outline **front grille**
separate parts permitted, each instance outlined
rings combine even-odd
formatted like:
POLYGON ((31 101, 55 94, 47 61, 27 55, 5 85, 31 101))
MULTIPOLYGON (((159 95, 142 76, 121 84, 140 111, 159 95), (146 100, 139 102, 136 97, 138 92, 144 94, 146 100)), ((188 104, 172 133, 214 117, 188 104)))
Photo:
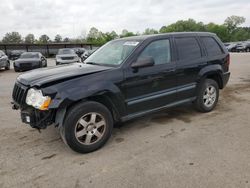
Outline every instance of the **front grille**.
POLYGON ((13 90, 12 97, 14 101, 15 102, 20 105, 24 104, 25 102, 26 95, 27 89, 28 88, 16 82, 13 90))
POLYGON ((73 60, 75 58, 73 57, 61 57, 62 60, 73 60))
POLYGON ((32 63, 21 63, 19 64, 20 68, 32 68, 32 63))

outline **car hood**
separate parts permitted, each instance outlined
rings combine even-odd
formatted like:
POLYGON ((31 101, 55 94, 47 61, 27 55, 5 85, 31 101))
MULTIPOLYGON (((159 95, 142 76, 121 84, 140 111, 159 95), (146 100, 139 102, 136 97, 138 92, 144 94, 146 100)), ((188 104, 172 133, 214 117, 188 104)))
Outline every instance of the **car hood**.
POLYGON ((92 74, 98 72, 104 71, 113 68, 111 67, 101 66, 84 64, 74 63, 74 64, 55 66, 57 67, 51 67, 38 69, 27 72, 18 76, 17 81, 27 86, 37 86, 39 87, 45 84, 53 83, 58 81, 71 79, 82 76, 92 74))
POLYGON ((18 59, 14 62, 17 63, 26 63, 39 62, 39 59, 35 58, 19 59, 21 58, 18 59))

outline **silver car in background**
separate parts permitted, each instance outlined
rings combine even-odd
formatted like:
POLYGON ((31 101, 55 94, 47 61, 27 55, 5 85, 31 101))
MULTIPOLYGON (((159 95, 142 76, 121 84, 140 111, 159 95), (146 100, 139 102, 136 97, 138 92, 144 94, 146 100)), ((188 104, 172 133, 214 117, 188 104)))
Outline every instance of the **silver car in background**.
POLYGON ((3 68, 5 68, 5 70, 9 70, 10 68, 10 62, 7 55, 1 50, 0 51, 0 69, 3 68))
POLYGON ((71 63, 80 62, 80 59, 73 49, 67 48, 62 48, 64 49, 59 49, 57 54, 56 57, 56 65, 67 64, 71 63))

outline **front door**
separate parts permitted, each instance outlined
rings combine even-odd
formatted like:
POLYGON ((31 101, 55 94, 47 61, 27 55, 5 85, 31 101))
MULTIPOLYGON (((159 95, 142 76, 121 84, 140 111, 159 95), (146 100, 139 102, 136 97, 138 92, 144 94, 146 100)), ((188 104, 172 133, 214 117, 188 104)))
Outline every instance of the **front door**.
POLYGON ((128 114, 134 114, 158 108, 173 102, 176 100, 176 92, 175 88, 176 84, 175 68, 175 64, 171 59, 171 45, 169 39, 163 39, 159 40, 155 40, 149 43, 138 55, 137 60, 141 58, 149 57, 153 58, 155 63, 154 66, 136 69, 129 67, 125 69, 125 91, 127 111, 128 114))

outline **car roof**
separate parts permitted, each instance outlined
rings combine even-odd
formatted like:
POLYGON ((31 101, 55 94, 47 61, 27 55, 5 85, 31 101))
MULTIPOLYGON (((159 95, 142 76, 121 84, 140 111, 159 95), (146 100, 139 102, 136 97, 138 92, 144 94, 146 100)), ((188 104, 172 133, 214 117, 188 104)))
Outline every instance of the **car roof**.
POLYGON ((209 32, 170 32, 172 33, 168 33, 158 34, 148 35, 134 36, 128 37, 117 39, 115 40, 135 40, 142 41, 148 39, 159 38, 169 36, 196 36, 194 35, 203 36, 216 36, 216 34, 209 32))

